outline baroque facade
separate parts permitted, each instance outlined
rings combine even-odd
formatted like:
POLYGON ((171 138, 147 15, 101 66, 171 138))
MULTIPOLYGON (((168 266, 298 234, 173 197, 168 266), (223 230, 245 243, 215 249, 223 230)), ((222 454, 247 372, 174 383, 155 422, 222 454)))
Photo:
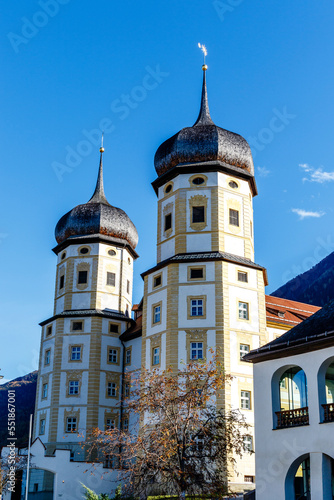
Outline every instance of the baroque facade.
MULTIPOLYGON (((133 265, 138 256, 135 249, 138 239, 136 228, 124 211, 109 204, 104 194, 102 157, 104 149, 100 148, 100 164, 97 184, 92 198, 85 204, 77 206, 61 218, 56 227, 57 270, 53 316, 41 323, 42 332, 34 427, 37 467, 46 467, 55 473, 54 495, 61 493, 72 499, 61 480, 71 470, 73 480, 85 482, 82 464, 86 456, 79 444, 95 426, 105 430, 113 426, 130 427, 132 416, 126 414, 120 403, 128 388, 123 381, 125 372, 155 367, 178 369, 191 360, 209 357, 211 349, 216 350, 223 361, 226 372, 234 376, 231 384, 217 403, 224 408, 239 408, 252 428, 245 440, 245 447, 253 450, 253 383, 252 366, 241 359, 244 355, 276 338, 315 312, 318 308, 265 295, 266 270, 254 262, 253 198, 257 193, 251 149, 244 138, 214 125, 209 112, 206 82, 206 66, 203 66, 203 86, 199 116, 194 125, 183 129, 160 146, 155 155, 156 180, 152 183, 157 196, 157 265, 142 274, 144 282, 144 295, 140 305, 132 305, 133 265), (66 458, 55 460, 67 450, 66 458)), ((246 453, 243 459, 238 461, 238 473, 231 479, 235 491, 253 490, 255 483, 255 467, 253 454, 246 453)), ((106 486, 98 483, 96 491, 109 491, 106 486)))

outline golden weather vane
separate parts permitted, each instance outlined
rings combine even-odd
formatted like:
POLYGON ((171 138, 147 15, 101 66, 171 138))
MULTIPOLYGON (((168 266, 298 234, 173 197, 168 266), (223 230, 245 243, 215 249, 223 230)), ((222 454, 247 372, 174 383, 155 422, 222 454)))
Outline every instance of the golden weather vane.
POLYGON ((104 136, 104 132, 102 132, 101 143, 100 152, 102 153, 104 152, 103 141, 104 136))
POLYGON ((198 47, 200 48, 203 53, 203 64, 202 69, 205 70, 207 69, 206 61, 205 59, 207 55, 207 49, 205 45, 198 43, 198 47))

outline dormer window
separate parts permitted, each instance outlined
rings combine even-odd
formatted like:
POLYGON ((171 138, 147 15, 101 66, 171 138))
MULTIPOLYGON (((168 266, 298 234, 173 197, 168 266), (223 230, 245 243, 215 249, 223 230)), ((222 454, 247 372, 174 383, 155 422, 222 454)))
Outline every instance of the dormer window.
POLYGON ((285 318, 285 312, 281 311, 278 312, 278 317, 283 318, 285 318))

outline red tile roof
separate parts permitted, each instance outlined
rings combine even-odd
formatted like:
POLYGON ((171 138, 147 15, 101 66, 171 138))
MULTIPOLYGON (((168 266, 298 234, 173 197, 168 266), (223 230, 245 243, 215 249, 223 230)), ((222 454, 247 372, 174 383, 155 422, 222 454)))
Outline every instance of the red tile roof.
POLYGON ((274 323, 281 326, 285 325, 291 327, 295 326, 312 315, 320 309, 320 307, 298 302, 269 295, 266 295, 266 312, 267 322, 274 323))

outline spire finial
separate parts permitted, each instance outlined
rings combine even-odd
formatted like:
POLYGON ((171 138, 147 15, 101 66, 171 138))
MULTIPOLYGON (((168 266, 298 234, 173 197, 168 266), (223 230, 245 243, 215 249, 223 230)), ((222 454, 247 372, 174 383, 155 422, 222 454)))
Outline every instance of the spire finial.
POLYGON ((100 152, 100 159, 98 176, 96 185, 94 193, 89 202, 96 203, 102 203, 109 204, 106 198, 104 193, 103 178, 103 165, 102 156, 104 151, 103 142, 103 138, 104 134, 102 131, 101 146, 99 150, 100 152))
POLYGON ((207 93, 206 78, 206 71, 208 67, 205 63, 205 59, 207 55, 207 50, 205 45, 198 43, 198 47, 202 50, 204 59, 204 63, 202 67, 203 71, 203 81, 201 101, 201 105, 199 115, 196 122, 195 122, 194 126, 199 125, 214 125, 214 124, 211 118, 209 109, 207 93))
POLYGON ((203 53, 203 63, 202 67, 203 71, 206 71, 208 67, 207 67, 206 63, 206 59, 205 59, 207 55, 207 49, 205 45, 198 43, 198 47, 200 48, 203 53))
POLYGON ((101 146, 99 151, 101 152, 99 153, 103 153, 104 152, 103 141, 104 136, 104 132, 102 132, 101 141, 101 146))

